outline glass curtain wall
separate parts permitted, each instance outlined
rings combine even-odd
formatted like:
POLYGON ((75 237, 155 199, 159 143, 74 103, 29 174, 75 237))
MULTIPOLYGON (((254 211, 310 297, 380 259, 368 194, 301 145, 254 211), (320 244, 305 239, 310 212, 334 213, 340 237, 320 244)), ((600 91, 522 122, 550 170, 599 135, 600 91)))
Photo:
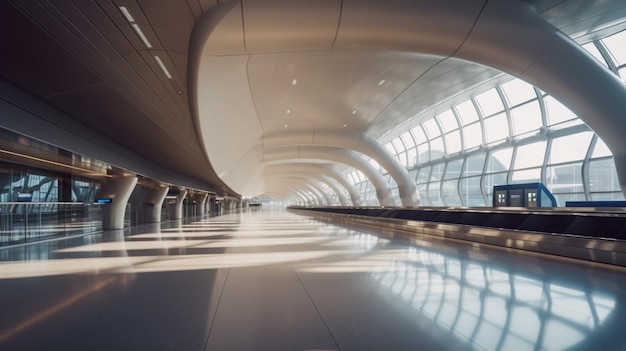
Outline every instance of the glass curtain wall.
POLYGON ((0 202, 17 202, 25 194, 29 194, 30 201, 37 202, 58 202, 59 179, 56 175, 44 171, 32 170, 26 169, 22 167, 5 164, 0 164, 0 202))
MULTIPOLYGON (((402 132, 385 146, 409 172, 414 178, 424 206, 486 206, 491 204, 492 189, 494 185, 534 182, 542 182, 553 192, 560 206, 564 206, 566 201, 579 200, 625 200, 619 185, 612 155, 602 140, 577 116, 553 97, 519 79, 513 79, 455 105, 409 130, 402 132)), ((626 83, 626 30, 582 46, 626 83)))
MULTIPOLYGON (((5 202, 18 202, 23 194, 29 194, 29 202, 57 202, 62 201, 59 194, 60 184, 64 175, 54 172, 11 164, 0 162, 0 203, 5 202)), ((100 186, 99 182, 68 175, 71 179, 70 183, 71 189, 71 202, 77 202, 92 203, 95 199, 96 193, 100 186)))
POLYGON ((7 163, 0 163, 0 247, 8 245, 30 242, 65 235, 81 234, 101 230, 101 206, 93 204, 96 193, 100 186, 98 182, 86 179, 81 179, 72 175, 59 173, 7 163), (65 189, 68 199, 71 191, 72 202, 62 201, 61 193, 66 186, 72 189, 65 189))

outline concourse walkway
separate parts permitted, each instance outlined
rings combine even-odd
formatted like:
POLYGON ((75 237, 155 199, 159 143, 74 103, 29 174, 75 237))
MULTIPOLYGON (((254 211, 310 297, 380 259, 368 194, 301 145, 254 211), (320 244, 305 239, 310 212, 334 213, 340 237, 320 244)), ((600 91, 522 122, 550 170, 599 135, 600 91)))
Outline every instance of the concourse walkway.
POLYGON ((264 208, 187 223, 172 223, 51 241, 0 250, 0 350, 424 350, 626 350, 626 337, 622 327, 626 316, 626 270, 451 242, 435 241, 418 246, 362 230, 340 227, 283 211, 264 208))

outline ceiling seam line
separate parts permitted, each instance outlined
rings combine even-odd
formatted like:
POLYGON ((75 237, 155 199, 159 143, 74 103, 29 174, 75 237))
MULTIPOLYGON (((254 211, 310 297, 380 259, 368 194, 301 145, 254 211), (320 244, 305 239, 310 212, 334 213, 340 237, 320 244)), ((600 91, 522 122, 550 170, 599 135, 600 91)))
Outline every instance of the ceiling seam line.
POLYGON ((246 45, 246 37, 245 22, 244 17, 243 0, 240 0, 239 3, 240 3, 241 13, 242 32, 243 36, 243 47, 245 52, 248 53, 249 53, 246 45))
POLYGON ((255 100, 252 90, 250 78, 249 67, 249 63, 251 59, 252 55, 248 54, 247 57, 248 55, 246 62, 246 77, 248 85, 248 88, 251 100, 254 107, 256 117, 260 127, 263 131, 263 125, 259 117, 259 114, 256 101, 255 100))
POLYGON ((339 17, 337 23, 337 25, 335 35, 331 44, 331 49, 334 49, 335 44, 338 37, 338 33, 341 25, 341 22, 343 14, 343 0, 340 0, 339 17))
MULTIPOLYGON (((489 0, 485 0, 477 16, 462 42, 459 45, 450 55, 444 57, 426 70, 421 74, 399 94, 382 109, 380 113, 367 124, 365 130, 369 129, 372 124, 381 117, 382 114, 401 96, 414 84, 420 79, 437 66, 446 60, 452 58, 457 53, 467 40, 471 34, 484 11, 489 0)), ((389 134, 389 131, 386 133, 384 134, 389 134)), ((418 117, 416 115, 412 117, 418 117)))
POLYGON ((520 71, 519 77, 523 77, 535 64, 544 53, 553 41, 559 31, 557 28, 552 34, 547 42, 539 53, 527 67, 521 72, 520 71))
POLYGON ((460 44, 451 55, 446 58, 454 57, 458 52, 464 45, 476 26, 476 25, 483 14, 487 5, 489 1, 490 0, 486 0, 483 4, 481 9, 474 21, 474 22, 470 28, 462 42, 460 44))

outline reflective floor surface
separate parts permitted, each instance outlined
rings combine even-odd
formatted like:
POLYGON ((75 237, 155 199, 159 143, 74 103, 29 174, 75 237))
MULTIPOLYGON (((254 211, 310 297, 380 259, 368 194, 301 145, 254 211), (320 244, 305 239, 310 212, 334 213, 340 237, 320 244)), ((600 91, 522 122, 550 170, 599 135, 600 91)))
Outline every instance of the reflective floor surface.
POLYGON ((129 232, 112 232, 0 250, 0 350, 516 350, 626 350, 626 335, 623 324, 626 319, 626 271, 449 242, 434 242, 419 246, 384 238, 370 232, 339 227, 281 211, 262 210, 213 218, 191 223, 147 227, 129 232))

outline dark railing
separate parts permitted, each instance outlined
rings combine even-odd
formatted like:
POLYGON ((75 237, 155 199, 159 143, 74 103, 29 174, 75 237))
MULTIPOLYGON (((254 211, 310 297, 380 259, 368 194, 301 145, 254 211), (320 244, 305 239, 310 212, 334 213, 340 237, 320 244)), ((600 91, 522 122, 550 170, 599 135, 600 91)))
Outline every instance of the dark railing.
POLYGON ((571 235, 622 240, 626 240, 626 212, 619 209, 598 211, 593 209, 569 208, 554 209, 498 208, 401 208, 361 207, 292 207, 292 209, 303 209, 321 212, 349 215, 442 223, 511 230, 571 235))
POLYGON ((292 207, 292 211, 324 220, 351 225, 374 227, 386 235, 418 242, 427 242, 431 240, 459 240, 479 245, 483 244, 600 263, 626 267, 626 210, 621 208, 609 209, 575 208, 542 209, 532 208, 432 208, 353 208, 331 207, 324 208, 292 207))

